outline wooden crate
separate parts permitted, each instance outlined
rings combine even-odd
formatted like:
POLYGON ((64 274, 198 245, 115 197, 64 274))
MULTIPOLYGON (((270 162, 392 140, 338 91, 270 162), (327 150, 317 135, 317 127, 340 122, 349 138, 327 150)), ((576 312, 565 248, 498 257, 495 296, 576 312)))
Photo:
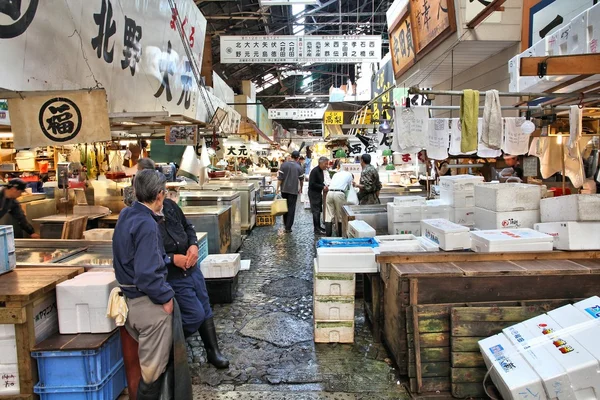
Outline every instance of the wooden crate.
POLYGON ((19 268, 9 273, 0 276, 0 324, 14 324, 17 348, 17 353, 19 368, 19 375, 20 395, 8 396, 0 396, 1 400, 16 399, 34 399, 33 388, 38 379, 36 362, 31 356, 31 351, 36 344, 34 324, 34 306, 55 295, 55 289, 56 285, 83 272, 83 268, 57 267, 44 268, 39 267, 25 268, 19 268))
POLYGON ((256 225, 257 227, 264 226, 271 226, 275 225, 275 216, 274 216, 269 213, 258 213, 256 219, 256 225))

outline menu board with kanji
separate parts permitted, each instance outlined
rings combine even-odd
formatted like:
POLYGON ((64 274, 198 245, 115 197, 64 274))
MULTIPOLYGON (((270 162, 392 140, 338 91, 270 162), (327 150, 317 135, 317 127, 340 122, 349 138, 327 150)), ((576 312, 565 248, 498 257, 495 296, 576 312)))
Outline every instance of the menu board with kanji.
POLYGON ((410 0, 410 8, 411 20, 414 25, 415 47, 416 52, 419 53, 424 50, 427 46, 440 36, 456 31, 456 24, 454 20, 454 2, 450 0, 410 0))
POLYGON ((414 64, 415 60, 415 52, 410 15, 407 13, 401 21, 390 34, 390 48, 392 59, 392 64, 395 78, 397 78, 403 74, 408 68, 414 64))

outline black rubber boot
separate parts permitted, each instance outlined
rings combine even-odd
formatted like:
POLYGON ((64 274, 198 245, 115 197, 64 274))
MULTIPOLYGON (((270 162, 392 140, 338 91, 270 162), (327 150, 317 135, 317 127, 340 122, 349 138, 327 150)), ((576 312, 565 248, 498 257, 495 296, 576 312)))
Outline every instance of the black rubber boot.
POLYGON ((221 353, 218 346, 218 342, 213 318, 211 317, 203 322, 199 329, 199 332, 207 352, 207 361, 218 369, 225 369, 229 367, 229 362, 221 353))
POLYGON ((328 237, 332 237, 333 233, 333 224, 331 222, 327 223, 326 221, 325 226, 326 236, 328 237))
POLYGON ((137 392, 137 400, 160 400, 162 381, 162 376, 158 380, 150 384, 146 384, 143 380, 144 379, 140 380, 137 392))
POLYGON ((343 237, 342 229, 342 225, 343 224, 339 223, 337 225, 337 231, 338 237, 343 237))
POLYGON ((319 212, 315 212, 313 213, 312 214, 313 218, 314 232, 316 235, 321 235, 325 234, 325 230, 320 226, 320 214, 319 212))

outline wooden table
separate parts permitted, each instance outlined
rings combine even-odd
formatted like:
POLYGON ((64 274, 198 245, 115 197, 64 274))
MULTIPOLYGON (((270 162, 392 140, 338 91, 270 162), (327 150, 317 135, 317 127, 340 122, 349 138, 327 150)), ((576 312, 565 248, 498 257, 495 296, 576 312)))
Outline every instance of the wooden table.
MULTIPOLYGON (((40 224, 40 235, 42 239, 61 239, 64 223, 80 217, 83 215, 70 215, 58 214, 36 219, 32 221, 40 224)), ((88 218, 87 229, 93 229, 98 227, 98 220, 105 216, 107 214, 97 214, 95 215, 89 215, 88 218)))
POLYGON ((380 276, 383 283, 382 297, 373 301, 382 303, 382 314, 372 316, 383 321, 383 337, 402 374, 409 375, 411 392, 421 394, 441 392, 458 397, 477 397, 481 395, 481 374, 485 368, 476 343, 479 339, 498 333, 504 328, 575 300, 597 295, 600 284, 600 252, 501 253, 449 252, 445 253, 383 254, 377 257, 381 265, 380 276))
MULTIPOLYGON (((34 307, 47 301, 55 296, 55 289, 56 285, 83 272, 83 268, 60 268, 56 267, 46 268, 20 268, 0 276, 0 324, 14 324, 17 349, 20 391, 21 395, 9 396, 0 396, 0 399, 33 399, 33 388, 38 378, 36 361, 30 357, 30 353, 36 344, 34 322, 39 316, 34 315, 34 307)), ((57 307, 54 302, 51 307, 57 307)))
POLYGON ((107 229, 115 228, 117 222, 119 217, 119 214, 111 214, 111 215, 103 217, 98 220, 98 228, 107 229))

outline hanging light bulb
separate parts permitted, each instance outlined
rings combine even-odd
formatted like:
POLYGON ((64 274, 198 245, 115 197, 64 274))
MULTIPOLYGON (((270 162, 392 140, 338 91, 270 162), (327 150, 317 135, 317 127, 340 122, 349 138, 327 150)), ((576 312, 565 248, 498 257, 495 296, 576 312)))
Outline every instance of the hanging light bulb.
POLYGON ((391 127, 388 119, 388 115, 386 111, 384 110, 382 114, 382 119, 381 123, 379 127, 379 132, 386 134, 391 132, 391 127))
POLYGON ((530 120, 526 120, 521 126, 522 133, 525 135, 530 135, 534 132, 536 128, 535 124, 531 121, 530 120))
POLYGON ((383 151, 382 155, 387 157, 392 156, 393 156, 393 151, 390 149, 387 149, 383 150, 383 151))

